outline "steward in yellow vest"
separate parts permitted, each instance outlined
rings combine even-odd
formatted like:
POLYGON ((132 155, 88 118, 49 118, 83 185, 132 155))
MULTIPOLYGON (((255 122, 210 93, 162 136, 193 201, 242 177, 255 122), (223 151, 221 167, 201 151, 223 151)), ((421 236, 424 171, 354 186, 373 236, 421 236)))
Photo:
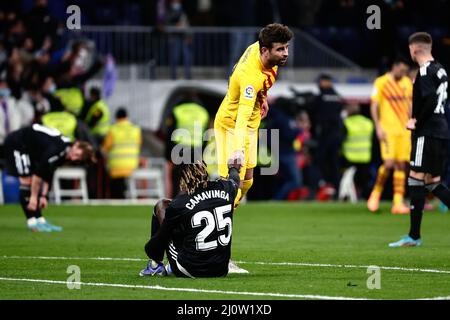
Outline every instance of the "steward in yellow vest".
POLYGON ((79 115, 83 107, 84 101, 83 93, 79 88, 75 87, 65 88, 58 89, 52 94, 59 99, 66 110, 77 116, 79 115))
POLYGON ((370 181, 370 166, 372 155, 372 143, 374 128, 373 122, 369 119, 359 113, 359 105, 348 105, 346 108, 348 116, 344 121, 345 138, 342 145, 342 154, 347 168, 352 166, 356 168, 354 179, 356 190, 359 196, 366 198, 369 196, 371 187, 368 182, 370 181))
POLYGON ((125 181, 139 165, 140 148, 142 143, 142 136, 141 129, 129 121, 127 117, 127 111, 123 108, 119 108, 116 113, 116 123, 110 126, 109 130, 103 142, 102 149, 107 154, 107 166, 109 174, 111 178, 111 196, 114 198, 124 198, 124 194, 126 186, 125 181))
MULTIPOLYGON (((196 160, 202 160, 203 154, 203 148, 206 144, 203 138, 205 130, 207 129, 209 122, 209 112, 202 106, 193 100, 187 100, 174 107, 170 116, 166 120, 166 124, 168 128, 165 147, 166 149, 165 157, 171 167, 175 164, 188 163, 192 163, 196 160)), ((178 192, 180 174, 178 166, 174 166, 172 172, 172 182, 173 196, 175 196, 178 192)))
POLYGON ((369 119, 359 114, 355 114, 348 117, 344 120, 344 124, 346 131, 346 137, 343 143, 343 154, 347 161, 351 163, 368 163, 371 161, 372 141, 372 136, 374 128, 373 122, 369 119))
POLYGON ((108 132, 110 124, 110 114, 109 109, 105 101, 101 99, 101 93, 100 88, 94 87, 90 89, 89 98, 80 115, 80 118, 87 124, 90 129, 92 134, 101 142, 105 136, 108 132))
POLYGON ((68 137, 71 141, 75 140, 76 131, 77 127, 77 119, 72 113, 65 111, 53 111, 42 115, 41 120, 42 124, 47 127, 54 128, 60 131, 62 135, 68 137))

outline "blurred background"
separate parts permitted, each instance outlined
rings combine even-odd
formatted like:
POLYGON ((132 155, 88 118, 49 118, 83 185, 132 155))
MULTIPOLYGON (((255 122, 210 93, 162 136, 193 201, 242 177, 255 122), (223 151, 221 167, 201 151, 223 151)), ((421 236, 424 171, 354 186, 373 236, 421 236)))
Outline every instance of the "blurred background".
MULTIPOLYGON (((210 128, 216 112, 227 90, 227 79, 232 68, 248 45, 256 41, 259 30, 266 24, 277 22, 288 25, 294 33, 287 65, 280 69, 278 81, 269 93, 271 110, 262 127, 280 129, 280 157, 293 160, 289 169, 284 166, 276 175, 262 176, 256 169, 253 187, 248 195, 248 200, 309 200, 326 201, 337 199, 342 178, 349 165, 343 147, 346 139, 345 118, 356 113, 370 118, 369 107, 372 84, 376 77, 389 70, 393 61, 401 57, 409 59, 407 39, 414 31, 428 31, 433 37, 433 54, 449 71, 450 64, 450 0, 381 0, 377 1, 329 0, 227 0, 85 0, 75 1, 53 0, 18 0, 0 2, 0 100, 3 112, 0 121, 0 153, 3 159, 2 144, 7 133, 35 122, 56 127, 72 138, 90 141, 96 146, 100 160, 94 168, 84 168, 80 176, 61 173, 57 191, 81 189, 80 193, 57 193, 53 200, 94 199, 143 199, 174 195, 178 187, 170 155, 174 145, 182 143, 198 145, 198 141, 172 141, 171 133, 188 121, 185 110, 189 110, 190 119, 202 119, 203 130, 210 128), (139 149, 137 159, 121 164, 125 168, 117 168, 111 161, 114 131, 114 124, 126 120, 141 131, 141 137, 129 142, 139 149), (367 7, 374 4, 381 8, 381 30, 369 30, 365 24, 368 18, 367 7), (69 30, 67 20, 73 13, 66 10, 71 4, 80 7, 80 29, 69 30)), ((357 164, 363 168, 355 181, 358 199, 368 198, 380 160, 378 141, 369 131, 371 135, 370 160, 357 164)), ((3 202, 15 202, 16 180, 2 173, 3 202)), ((259 147, 267 149, 266 157, 258 159, 260 167, 269 166, 278 160, 271 156, 270 142, 259 147)), ((210 157, 214 157, 213 144, 201 140, 202 149, 208 149, 210 157)), ((210 165, 210 176, 216 176, 215 167, 210 165)), ((415 66, 410 62, 412 79, 415 66)), ((389 182, 385 197, 390 197, 389 182)))

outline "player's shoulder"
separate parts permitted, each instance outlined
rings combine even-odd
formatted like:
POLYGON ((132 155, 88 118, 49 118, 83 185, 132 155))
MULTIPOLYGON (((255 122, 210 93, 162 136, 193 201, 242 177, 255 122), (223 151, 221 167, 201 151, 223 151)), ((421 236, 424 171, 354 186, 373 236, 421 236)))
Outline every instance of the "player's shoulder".
POLYGON ((419 69, 419 73, 420 77, 431 77, 437 75, 438 73, 447 75, 446 74, 446 72, 443 66, 438 62, 433 60, 434 61, 429 61, 422 65, 419 69))
POLYGON ((409 88, 412 87, 413 84, 411 78, 407 76, 403 76, 400 81, 400 86, 404 86, 409 88))
POLYGON ((386 73, 382 75, 377 77, 374 81, 374 86, 380 86, 387 82, 389 78, 388 77, 388 73, 386 73))

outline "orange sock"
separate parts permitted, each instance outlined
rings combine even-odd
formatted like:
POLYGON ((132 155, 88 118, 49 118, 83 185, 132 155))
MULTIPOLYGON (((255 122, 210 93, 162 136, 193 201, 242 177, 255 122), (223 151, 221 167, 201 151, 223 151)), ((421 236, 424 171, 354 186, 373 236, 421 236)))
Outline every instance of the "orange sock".
POLYGON ((384 185, 388 177, 389 173, 390 172, 385 169, 384 165, 381 165, 378 170, 378 172, 375 184, 373 190, 373 192, 378 193, 380 196, 383 191, 384 187, 384 185))
POLYGON ((393 184, 394 192, 393 201, 394 205, 402 204, 403 202, 405 191, 405 183, 406 175, 404 171, 399 170, 395 170, 393 176, 393 184))

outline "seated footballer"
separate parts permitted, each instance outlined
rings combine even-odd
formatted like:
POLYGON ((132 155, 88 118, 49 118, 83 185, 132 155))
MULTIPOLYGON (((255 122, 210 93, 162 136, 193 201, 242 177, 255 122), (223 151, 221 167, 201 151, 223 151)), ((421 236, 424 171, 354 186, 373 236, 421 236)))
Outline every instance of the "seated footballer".
POLYGON ((239 186, 239 165, 236 160, 229 161, 229 179, 221 178, 215 181, 209 181, 206 166, 203 162, 181 165, 180 193, 173 200, 165 199, 159 200, 154 209, 151 225, 151 239, 145 244, 145 251, 150 260, 145 269, 140 272, 140 276, 166 275, 173 274, 178 277, 222 277, 227 275, 231 251, 232 225, 232 216, 234 208, 234 202, 239 186), (164 253, 166 253, 168 262, 166 268, 163 263, 164 253))

